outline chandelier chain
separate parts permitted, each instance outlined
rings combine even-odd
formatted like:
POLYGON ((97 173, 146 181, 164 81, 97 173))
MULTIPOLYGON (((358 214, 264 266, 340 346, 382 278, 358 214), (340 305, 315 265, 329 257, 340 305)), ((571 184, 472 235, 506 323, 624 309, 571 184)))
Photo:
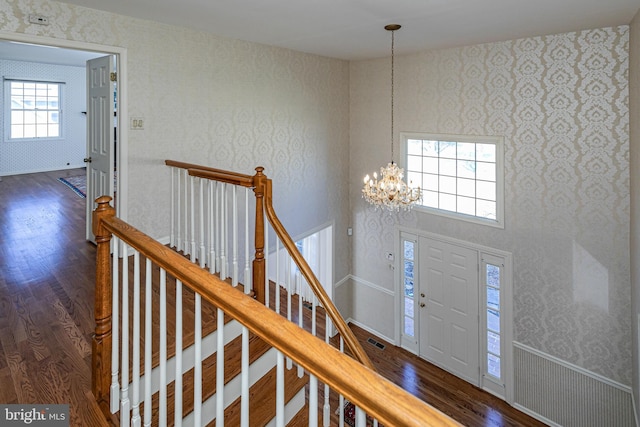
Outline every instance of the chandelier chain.
POLYGON ((404 174, 404 170, 394 163, 394 95, 395 89, 394 85, 395 57, 395 31, 402 27, 397 24, 392 24, 385 26, 386 30, 391 31, 391 99, 391 162, 385 167, 380 168, 380 176, 374 171, 372 179, 368 174, 364 178, 364 185, 362 191, 362 196, 365 200, 376 208, 382 208, 397 212, 401 209, 408 210, 422 198, 422 192, 419 186, 414 189, 403 180, 404 174))
POLYGON ((391 42, 391 136, 390 134, 391 140, 391 158, 392 164, 394 161, 394 47, 395 43, 394 42, 395 30, 390 31, 392 35, 391 42))

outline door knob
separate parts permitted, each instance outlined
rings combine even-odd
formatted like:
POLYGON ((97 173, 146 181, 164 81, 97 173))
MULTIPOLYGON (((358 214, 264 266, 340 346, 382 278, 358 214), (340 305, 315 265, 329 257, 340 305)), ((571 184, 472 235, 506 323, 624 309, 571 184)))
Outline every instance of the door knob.
POLYGON ((424 298, 426 296, 424 295, 426 294, 422 293, 419 295, 424 298))
POLYGON ((425 307, 425 303, 420 303, 420 307, 423 308, 421 307, 425 307))
POLYGON ((86 163, 90 163, 92 162, 92 158, 90 157, 86 158, 84 158, 84 162, 86 163))

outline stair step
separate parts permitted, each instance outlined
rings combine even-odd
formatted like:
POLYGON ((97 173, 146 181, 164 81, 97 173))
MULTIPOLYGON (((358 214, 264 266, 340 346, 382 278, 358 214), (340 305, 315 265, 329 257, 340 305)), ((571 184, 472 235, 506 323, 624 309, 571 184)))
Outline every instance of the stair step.
MULTIPOLYGON (((229 384, 230 381, 240 374, 241 370, 242 337, 238 336, 225 346, 225 385, 229 384)), ((218 354, 214 353, 202 361, 202 378, 204 379, 202 387, 202 400, 205 401, 215 395, 216 391, 216 377, 217 355, 218 354)), ((182 404, 183 410, 183 418, 193 411, 194 372, 193 368, 184 373, 182 380, 183 382, 182 388, 183 400, 182 404)), ((270 350, 270 346, 257 336, 251 335, 249 339, 249 363, 251 364, 255 362, 270 350)), ((175 395, 175 389, 173 381, 167 387, 167 413, 168 425, 173 425, 175 407, 174 403, 175 395)), ((158 392, 152 396, 152 413, 153 425, 157 425, 158 418, 159 398, 158 392)))
MULTIPOLYGON (((274 367, 269 373, 260 379, 251 387, 250 392, 249 417, 251 426, 266 426, 276 415, 275 399, 276 393, 276 368, 274 367)), ((304 388, 308 381, 308 374, 299 379, 296 368, 289 370, 285 369, 284 376, 285 403, 290 402, 301 390, 304 394, 304 388)), ((225 411, 225 425, 240 426, 241 416, 241 399, 237 398, 225 411)))

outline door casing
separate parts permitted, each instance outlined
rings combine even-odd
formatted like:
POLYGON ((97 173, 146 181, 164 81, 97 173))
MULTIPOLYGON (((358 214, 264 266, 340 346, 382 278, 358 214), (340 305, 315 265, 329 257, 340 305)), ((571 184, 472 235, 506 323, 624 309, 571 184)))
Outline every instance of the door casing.
MULTIPOLYGON (((127 49, 122 47, 105 45, 72 40, 54 38, 4 31, 0 31, 0 39, 4 40, 48 46, 81 50, 114 55, 116 56, 116 68, 118 76, 118 112, 120 119, 117 126, 118 138, 118 148, 115 160, 118 176, 116 191, 118 195, 118 202, 115 207, 117 216, 126 221, 128 217, 128 184, 128 130, 126 126, 119 126, 123 118, 128 117, 127 74, 127 49)), ((86 204, 93 206, 94 202, 87 199, 86 204)), ((88 224, 91 218, 86 218, 88 224)))

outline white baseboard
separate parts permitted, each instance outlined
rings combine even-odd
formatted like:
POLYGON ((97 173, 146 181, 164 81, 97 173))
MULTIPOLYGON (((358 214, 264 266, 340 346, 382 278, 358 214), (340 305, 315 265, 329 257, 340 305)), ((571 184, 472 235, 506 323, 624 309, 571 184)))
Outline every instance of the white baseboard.
POLYGON ((373 335, 374 335, 378 338, 380 338, 395 346, 396 345, 395 340, 386 336, 378 331, 375 330, 351 318, 349 318, 345 320, 347 323, 351 323, 359 327, 373 335))

